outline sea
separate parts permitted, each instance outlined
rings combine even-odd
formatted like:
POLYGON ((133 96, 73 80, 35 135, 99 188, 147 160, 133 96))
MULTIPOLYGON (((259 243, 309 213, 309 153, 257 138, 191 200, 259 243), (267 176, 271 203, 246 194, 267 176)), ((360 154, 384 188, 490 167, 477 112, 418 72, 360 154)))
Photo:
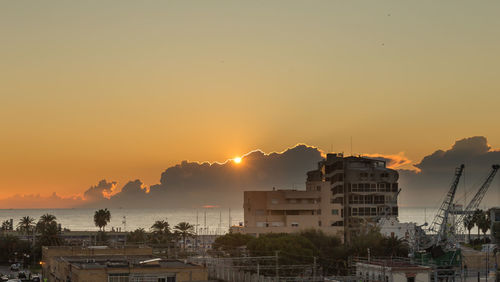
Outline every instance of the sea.
MULTIPOLYGON (((106 230, 111 230, 132 231, 138 228, 143 228, 148 231, 156 220, 165 220, 169 222, 172 227, 181 222, 188 222, 195 226, 199 234, 226 234, 230 225, 238 225, 243 223, 243 209, 209 208, 191 209, 193 208, 177 209, 131 209, 121 208, 119 209, 110 209, 111 215, 111 222, 106 226, 106 230)), ((56 216, 57 222, 61 224, 62 228, 66 228, 74 231, 94 231, 99 229, 94 225, 93 216, 96 209, 78 209, 0 209, 0 223, 6 220, 14 219, 13 220, 15 226, 23 216, 31 216, 37 220, 42 215, 48 213, 56 216)), ((426 222, 431 222, 437 210, 434 208, 419 208, 399 207, 399 218, 400 222, 414 222, 418 224, 422 224, 426 222)))

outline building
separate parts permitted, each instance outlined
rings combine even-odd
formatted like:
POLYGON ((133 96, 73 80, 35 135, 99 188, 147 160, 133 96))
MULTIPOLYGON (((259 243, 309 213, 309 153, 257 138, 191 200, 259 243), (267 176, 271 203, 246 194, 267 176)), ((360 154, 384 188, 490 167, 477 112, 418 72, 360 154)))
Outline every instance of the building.
POLYGON ((156 257, 152 255, 152 249, 148 247, 132 247, 112 248, 104 246, 98 246, 94 247, 83 248, 75 247, 43 247, 42 252, 42 265, 43 277, 48 279, 48 281, 87 282, 111 282, 134 281, 153 282, 208 281, 208 274, 205 268, 200 265, 184 262, 177 260, 167 260, 156 257))
POLYGON ((363 262, 356 262, 356 276, 363 278, 363 281, 374 281, 397 282, 427 282, 431 281, 431 275, 432 271, 431 267, 415 265, 405 261, 385 260, 374 259, 372 260, 367 260, 363 262))
POLYGON ((412 222, 399 222, 396 217, 392 217, 388 218, 383 218, 379 221, 378 225, 381 234, 387 237, 390 237, 404 239, 408 242, 410 246, 414 246, 417 242, 416 243, 417 229, 417 224, 412 222))
POLYGON ((245 234, 258 235, 262 233, 290 233, 311 228, 320 229, 329 234, 334 234, 341 235, 343 232, 343 226, 332 226, 326 223, 330 221, 341 221, 340 212, 339 208, 334 209, 332 204, 322 199, 329 198, 330 192, 327 183, 321 183, 316 186, 308 185, 306 191, 290 190, 256 191, 244 191, 244 227, 238 229, 245 234))
POLYGON ((330 199, 331 203, 340 204, 341 208, 341 212, 342 222, 333 222, 330 224, 340 225, 344 225, 344 240, 349 241, 351 236, 359 232, 362 227, 370 223, 374 223, 382 217, 391 216, 398 216, 397 196, 398 190, 398 182, 399 175, 397 171, 390 169, 386 167, 386 162, 382 160, 351 156, 346 158, 341 154, 328 154, 326 159, 320 163, 314 179, 308 179, 308 182, 313 182, 317 183, 326 182, 330 184, 331 194, 330 199))
POLYGON ((292 190, 244 191, 244 227, 241 231, 248 234, 258 234, 270 232, 293 232, 309 228, 318 228, 329 234, 341 234, 345 240, 349 240, 350 236, 358 232, 365 224, 375 222, 382 217, 398 215, 397 197, 398 189, 398 175, 397 171, 387 168, 385 161, 361 157, 345 157, 341 154, 328 154, 326 158, 318 163, 318 169, 308 172, 305 191, 292 190))
POLYGON ((500 207, 494 207, 489 210, 490 213, 491 225, 490 229, 492 242, 495 242, 496 244, 500 244, 500 207))

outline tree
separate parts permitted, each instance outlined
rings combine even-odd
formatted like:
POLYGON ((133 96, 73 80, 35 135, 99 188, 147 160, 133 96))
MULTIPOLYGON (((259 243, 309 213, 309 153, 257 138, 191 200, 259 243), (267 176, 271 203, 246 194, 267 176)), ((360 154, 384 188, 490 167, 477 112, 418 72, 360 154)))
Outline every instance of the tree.
MULTIPOLYGON (((274 256, 277 252, 280 265, 299 265, 312 264, 314 260, 314 254, 318 252, 312 242, 305 237, 298 234, 288 234, 282 233, 280 234, 272 233, 262 234, 248 242, 247 248, 251 256, 274 256)), ((269 266, 274 265, 274 261, 260 261, 261 266, 263 266, 262 274, 271 275, 276 271, 269 266)), ((298 276, 304 274, 304 269, 289 269, 287 275, 288 276, 298 276)))
POLYGON ((246 234, 234 233, 229 233, 222 236, 217 237, 212 245, 212 249, 223 252, 232 256, 238 257, 242 255, 240 250, 247 245, 249 241, 255 238, 250 235, 246 234))
POLYGON ((409 248, 407 243, 403 238, 391 237, 384 237, 382 240, 382 245, 384 248, 384 256, 392 256, 405 257, 407 256, 409 252, 409 248))
POLYGON ((491 224, 491 220, 489 216, 489 213, 482 211, 478 218, 477 224, 478 228, 478 230, 480 229, 483 233, 484 237, 486 236, 486 232, 490 229, 491 224))
POLYGON ((171 237, 170 225, 169 224, 166 220, 157 220, 151 227, 153 241, 158 244, 165 243, 169 243, 169 241, 171 237))
POLYGON ((34 229, 34 225, 35 219, 29 216, 25 216, 21 218, 17 226, 18 229, 22 232, 26 234, 29 234, 34 229))
POLYGON ((43 223, 39 221, 38 230, 39 234, 38 242, 40 246, 54 246, 61 245, 63 240, 61 239, 59 235, 59 230, 57 222, 54 220, 53 220, 43 223))
POLYGON ((475 217, 472 215, 467 215, 464 219, 464 225, 468 231, 468 241, 471 242, 471 230, 475 225, 475 217))
POLYGON ((308 239, 314 246, 314 254, 317 258, 318 264, 323 271, 323 275, 327 275, 327 273, 333 273, 338 274, 338 271, 336 271, 338 262, 342 260, 343 256, 343 252, 340 250, 342 247, 342 243, 340 238, 336 236, 327 235, 320 230, 315 229, 303 230, 305 231, 300 232, 300 235, 308 239))
POLYGON ((94 215, 94 222, 97 227, 99 227, 100 232, 105 230, 105 226, 109 223, 111 218, 111 214, 109 210, 106 207, 105 209, 101 209, 96 211, 94 215))
POLYGON ((473 218, 475 224, 478 228, 478 239, 480 239, 480 232, 479 221, 480 221, 483 214, 484 213, 483 210, 479 209, 478 209, 474 211, 473 218))
POLYGON ((144 228, 139 228, 131 232, 127 235, 127 241, 137 243, 143 243, 147 241, 148 237, 148 236, 144 228))
MULTIPOLYGON (((42 233, 46 228, 49 225, 54 223, 52 222, 56 222, 56 216, 49 214, 45 214, 41 216, 36 225, 36 229, 38 233, 42 233)), ((57 222, 56 225, 57 227, 57 222)))
POLYGON ((3 231, 13 230, 13 227, 10 221, 8 220, 6 220, 2 222, 1 229, 3 231))
POLYGON ((179 222, 181 223, 177 224, 174 228, 176 232, 178 232, 181 237, 183 241, 183 250, 185 250, 186 244, 186 238, 188 237, 192 237, 195 235, 194 232, 194 226, 186 222, 179 222))

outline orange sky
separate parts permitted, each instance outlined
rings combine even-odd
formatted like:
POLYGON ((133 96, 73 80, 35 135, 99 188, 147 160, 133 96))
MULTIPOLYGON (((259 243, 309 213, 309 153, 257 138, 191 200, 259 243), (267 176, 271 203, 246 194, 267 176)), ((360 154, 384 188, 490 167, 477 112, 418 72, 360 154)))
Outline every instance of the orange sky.
POLYGON ((437 148, 445 148, 460 138, 477 135, 487 136, 492 147, 500 147, 497 113, 500 100, 498 77, 500 61, 500 1, 485 1, 481 4, 465 1, 419 1, 414 3, 386 1, 363 1, 339 3, 331 1, 281 1, 265 2, 185 1, 153 2, 120 1, 120 5, 102 1, 25 3, 11 1, 0 3, 0 96, 0 198, 16 194, 71 195, 80 193, 103 178, 121 183, 139 178, 147 185, 157 183, 161 172, 167 167, 183 160, 222 161, 258 148, 267 151, 281 151, 300 142, 330 150, 350 152, 350 136, 353 137, 353 153, 403 154, 415 162, 437 148))

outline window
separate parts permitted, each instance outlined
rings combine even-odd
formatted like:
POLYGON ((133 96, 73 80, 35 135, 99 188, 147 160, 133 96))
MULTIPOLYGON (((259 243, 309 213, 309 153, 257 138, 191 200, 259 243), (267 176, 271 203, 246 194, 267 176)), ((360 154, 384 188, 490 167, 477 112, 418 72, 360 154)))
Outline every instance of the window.
POLYGON ((337 221, 332 223, 331 222, 331 226, 343 226, 343 221, 337 221))
POLYGON ((407 282, 415 282, 415 277, 407 277, 407 282))
POLYGON ((321 186, 317 186, 316 188, 318 188, 315 190, 320 191, 321 191, 321 186))
POLYGON ((291 225, 293 227, 297 227, 300 225, 296 222, 292 222, 291 225))
POLYGON ((273 204, 278 204, 278 200, 276 199, 272 199, 271 202, 273 204))
POLYGON ((332 209, 331 212, 332 215, 338 215, 339 214, 339 210, 337 209, 332 209))

